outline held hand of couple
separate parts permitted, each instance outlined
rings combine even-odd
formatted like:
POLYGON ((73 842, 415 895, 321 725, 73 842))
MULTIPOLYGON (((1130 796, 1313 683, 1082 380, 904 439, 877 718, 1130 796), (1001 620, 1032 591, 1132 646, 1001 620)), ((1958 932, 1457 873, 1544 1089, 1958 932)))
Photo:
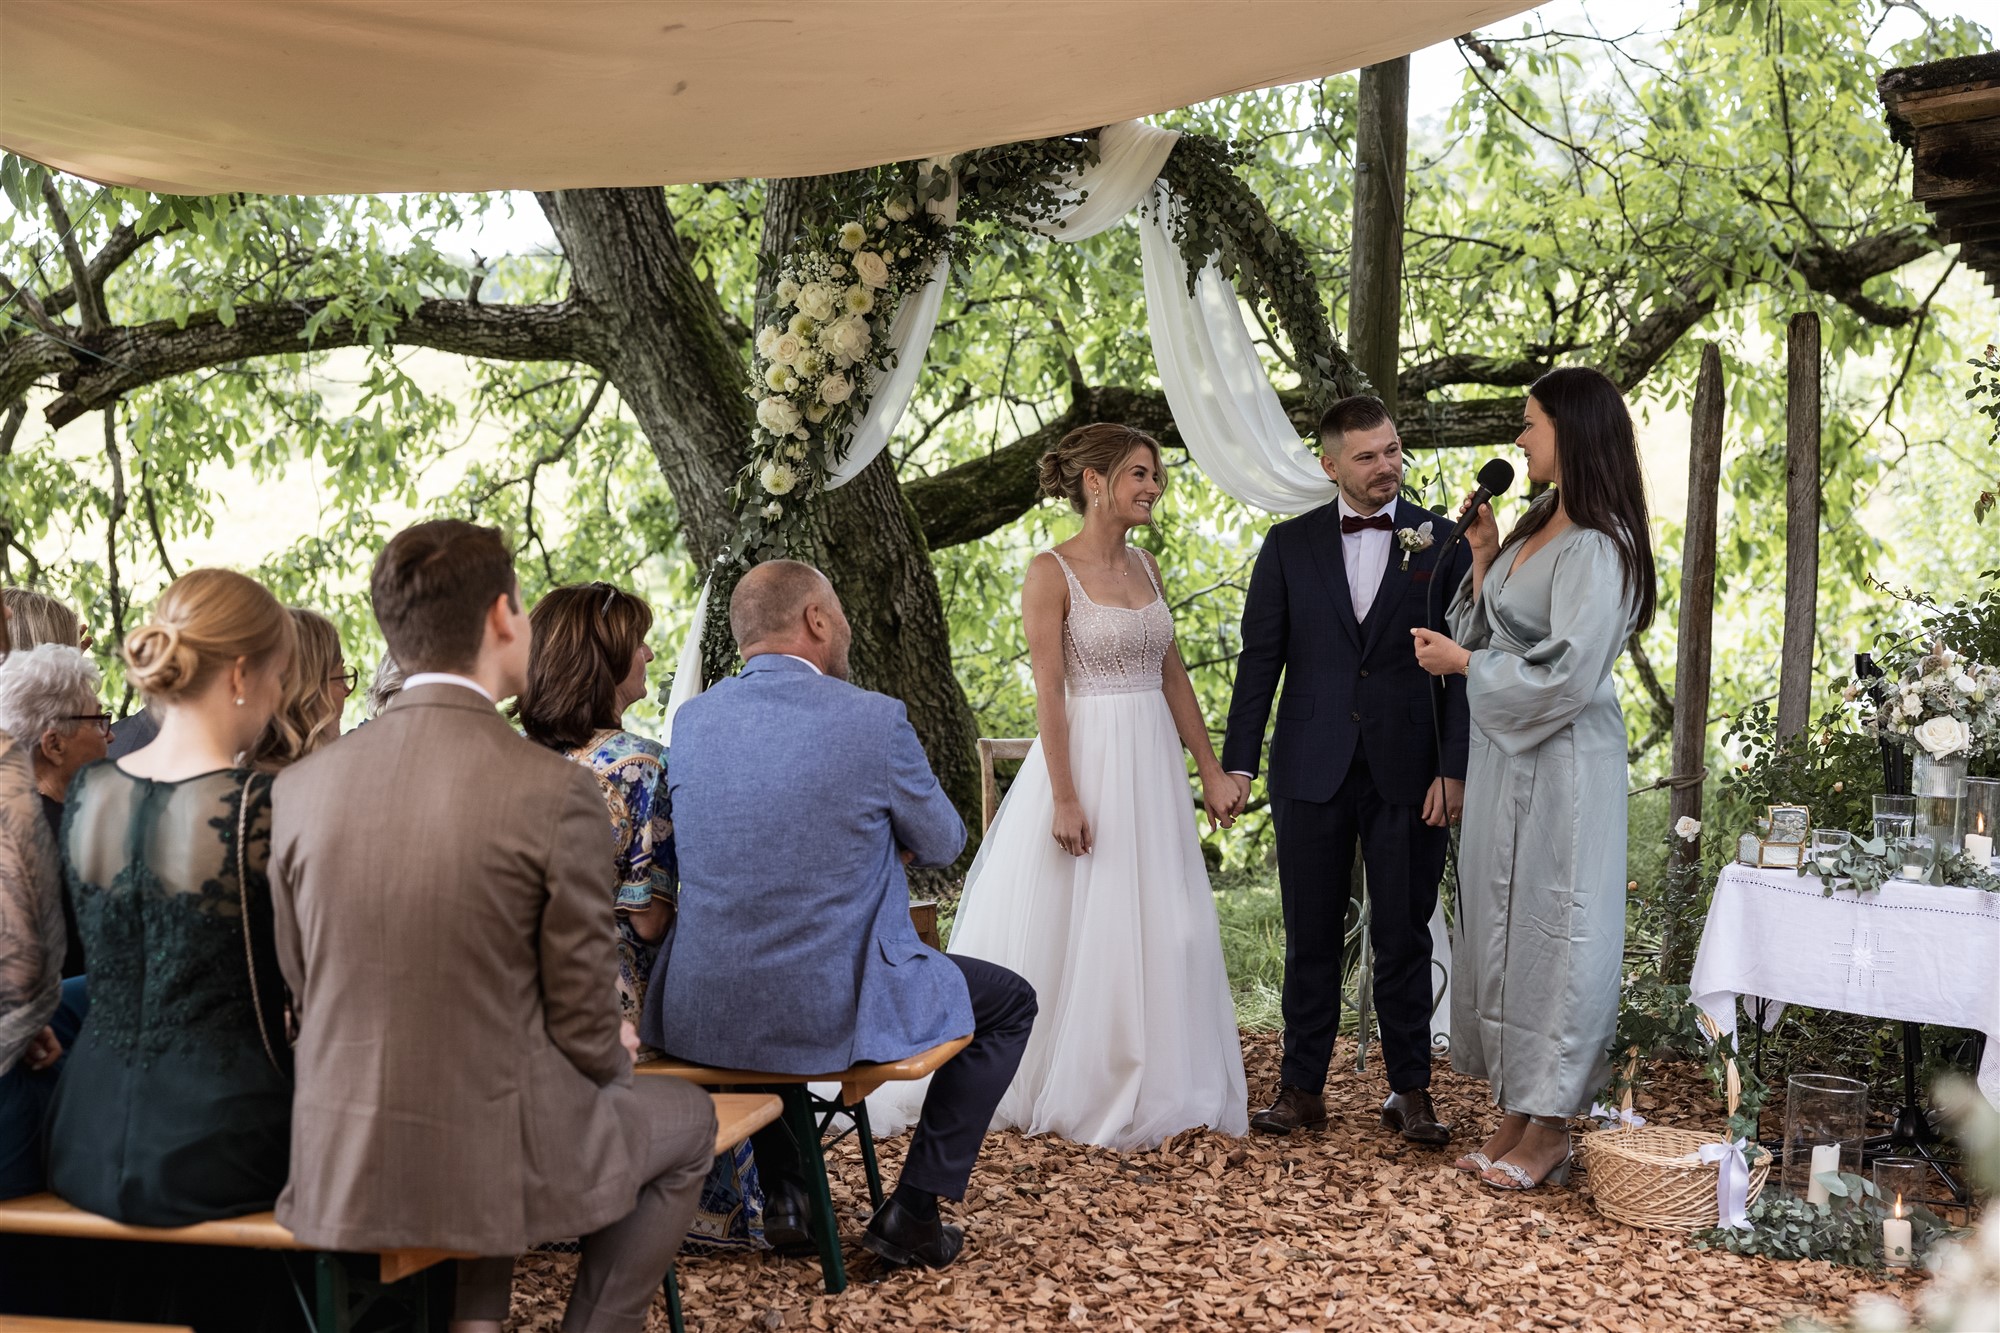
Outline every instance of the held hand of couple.
POLYGON ((1249 782, 1238 775, 1218 773, 1212 777, 1202 777, 1202 803, 1212 828, 1230 829, 1247 804, 1249 782))
POLYGON ((1447 636, 1425 628, 1411 628, 1418 664, 1427 672, 1435 676, 1458 674, 1464 671, 1470 659, 1470 653, 1447 636))

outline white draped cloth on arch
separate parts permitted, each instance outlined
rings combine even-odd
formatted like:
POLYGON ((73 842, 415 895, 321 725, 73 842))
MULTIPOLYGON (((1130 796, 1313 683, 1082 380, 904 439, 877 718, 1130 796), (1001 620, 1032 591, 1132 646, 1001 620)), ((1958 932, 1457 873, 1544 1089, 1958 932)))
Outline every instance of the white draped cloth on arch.
MULTIPOLYGON (((1066 242, 1081 241, 1117 225, 1143 204, 1150 204, 1140 221, 1146 307, 1160 385, 1191 459, 1225 493, 1247 506, 1281 514, 1299 514, 1332 501, 1334 488, 1289 420, 1263 367, 1243 317, 1236 291, 1212 260, 1198 274, 1190 294, 1185 262, 1170 233, 1170 199, 1158 175, 1180 135, 1130 120, 1103 128, 1099 136, 1099 162, 1073 175, 1064 191, 1065 201, 1053 215, 1032 225, 1045 235, 1066 242)), ((865 414, 856 426, 844 459, 827 459, 829 490, 850 481, 885 448, 914 391, 944 298, 947 270, 942 262, 927 285, 899 305, 886 341, 897 354, 894 366, 876 378, 865 414)), ((701 690, 701 632, 709 609, 709 585, 705 583, 677 665, 665 723, 670 742, 673 713, 701 690)))

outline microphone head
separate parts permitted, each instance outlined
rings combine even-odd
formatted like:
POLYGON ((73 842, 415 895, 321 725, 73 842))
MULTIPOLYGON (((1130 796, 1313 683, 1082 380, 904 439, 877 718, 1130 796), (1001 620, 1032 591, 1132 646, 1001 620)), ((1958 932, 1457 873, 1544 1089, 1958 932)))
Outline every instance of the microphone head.
POLYGON ((1503 459, 1496 458, 1488 461, 1480 470, 1477 476, 1478 486, 1492 496, 1498 496, 1508 492, 1516 476, 1514 467, 1503 459))

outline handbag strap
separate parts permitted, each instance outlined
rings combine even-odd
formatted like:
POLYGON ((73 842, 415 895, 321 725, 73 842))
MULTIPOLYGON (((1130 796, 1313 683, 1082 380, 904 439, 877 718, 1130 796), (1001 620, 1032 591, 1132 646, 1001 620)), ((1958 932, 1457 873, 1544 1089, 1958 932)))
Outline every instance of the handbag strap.
POLYGON ((273 1069, 283 1074, 284 1070, 277 1060, 263 1011, 253 945, 247 889, 246 856, 247 828, 250 805, 250 790, 256 774, 246 774, 239 798, 235 860, 247 971, 250 983, 251 1005, 264 1051, 273 1069))

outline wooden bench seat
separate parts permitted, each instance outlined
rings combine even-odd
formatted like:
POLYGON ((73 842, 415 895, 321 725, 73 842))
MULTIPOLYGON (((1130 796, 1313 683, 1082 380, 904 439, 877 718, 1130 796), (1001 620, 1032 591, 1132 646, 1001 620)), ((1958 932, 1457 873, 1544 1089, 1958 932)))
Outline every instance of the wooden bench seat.
POLYGON ((664 1058, 636 1064, 634 1074, 675 1077, 704 1086, 799 1085, 834 1082, 840 1086, 842 1105, 852 1107, 889 1081, 913 1081, 928 1076, 967 1047, 972 1039, 968 1035, 896 1062, 854 1065, 843 1071, 822 1074, 798 1075, 714 1068, 664 1058))

